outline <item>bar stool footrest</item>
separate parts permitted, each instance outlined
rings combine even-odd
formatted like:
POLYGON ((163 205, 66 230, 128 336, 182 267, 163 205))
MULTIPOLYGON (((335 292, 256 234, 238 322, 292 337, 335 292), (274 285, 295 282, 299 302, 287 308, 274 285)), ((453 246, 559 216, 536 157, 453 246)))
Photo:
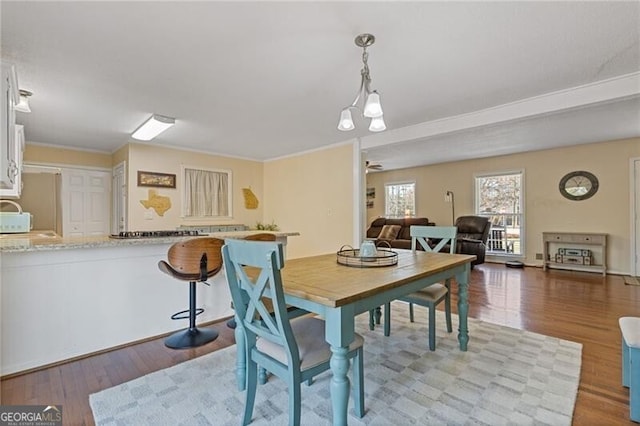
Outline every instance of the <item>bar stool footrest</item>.
MULTIPOLYGON (((175 313, 169 317, 173 320, 188 319, 190 319, 190 310, 188 309, 186 310, 180 311, 175 313)), ((199 308, 195 309, 195 316, 197 316, 204 312, 204 308, 199 308)))

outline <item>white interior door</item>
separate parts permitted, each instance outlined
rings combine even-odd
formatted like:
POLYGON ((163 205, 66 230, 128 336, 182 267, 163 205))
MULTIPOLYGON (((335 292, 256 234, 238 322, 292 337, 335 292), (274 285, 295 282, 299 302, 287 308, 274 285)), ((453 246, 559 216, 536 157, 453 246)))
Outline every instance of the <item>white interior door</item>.
POLYGON ((632 183, 631 187, 632 213, 632 228, 634 232, 632 236, 631 253, 632 257, 631 266, 631 275, 640 276, 640 159, 634 159, 632 163, 632 183))
POLYGON ((76 169, 62 169, 62 196, 63 236, 68 237, 77 237, 97 235, 105 235, 109 233, 110 197, 111 172, 107 171, 76 169))
POLYGON ((114 167, 112 179, 112 221, 111 230, 112 234, 117 234, 120 232, 127 230, 127 219, 126 214, 127 198, 126 177, 125 173, 126 167, 126 162, 123 162, 114 167))

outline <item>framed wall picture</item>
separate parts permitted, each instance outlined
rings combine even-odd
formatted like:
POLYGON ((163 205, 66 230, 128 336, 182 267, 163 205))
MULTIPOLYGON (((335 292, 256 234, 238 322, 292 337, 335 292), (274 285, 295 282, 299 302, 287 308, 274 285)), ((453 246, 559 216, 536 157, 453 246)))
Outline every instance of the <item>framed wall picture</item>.
POLYGON ((137 171, 137 186, 150 187, 176 188, 176 174, 170 174, 154 172, 142 171, 137 171))
POLYGON ((369 199, 374 199, 375 197, 375 187, 367 187, 366 190, 366 198, 369 199))

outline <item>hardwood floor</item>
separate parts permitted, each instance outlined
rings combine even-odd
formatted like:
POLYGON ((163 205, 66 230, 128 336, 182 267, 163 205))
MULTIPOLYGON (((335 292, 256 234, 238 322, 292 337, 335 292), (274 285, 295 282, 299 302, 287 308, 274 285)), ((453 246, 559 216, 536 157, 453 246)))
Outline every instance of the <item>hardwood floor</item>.
MULTIPOLYGON (((469 297, 469 316, 482 320, 583 343, 581 380, 574 415, 573 425, 630 425, 628 403, 628 390, 621 386, 620 332, 617 319, 622 316, 640 316, 640 286, 625 286, 623 277, 565 271, 543 271, 538 268, 510 269, 498 264, 482 264, 473 269, 469 297)), ((63 405, 64 425, 94 425, 88 398, 90 394, 219 349, 234 344, 233 332, 222 323, 215 325, 221 336, 214 342, 194 350, 171 350, 164 346, 161 338, 28 374, 2 380, 0 399, 2 405, 30 404, 63 405)), ((453 309, 456 310, 455 287, 453 309)))

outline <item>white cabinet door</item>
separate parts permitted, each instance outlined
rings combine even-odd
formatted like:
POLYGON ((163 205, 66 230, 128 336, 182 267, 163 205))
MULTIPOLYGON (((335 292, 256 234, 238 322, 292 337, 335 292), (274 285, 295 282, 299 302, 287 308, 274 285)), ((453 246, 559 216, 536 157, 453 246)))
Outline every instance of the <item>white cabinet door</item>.
POLYGON ((110 195, 111 173, 107 171, 101 171, 74 169, 62 169, 62 197, 63 237, 77 237, 97 235, 105 235, 109 233, 110 202, 110 195))
POLYGON ((0 186, 0 198, 11 198, 15 199, 20 198, 23 184, 22 178, 23 166, 23 153, 25 144, 24 131, 24 126, 20 125, 15 125, 15 136, 13 154, 13 163, 10 168, 11 172, 7 174, 13 176, 13 181, 9 184, 0 186))
POLYGON ((18 173, 18 166, 15 160, 16 151, 15 107, 19 100, 19 96, 17 78, 14 66, 3 62, 1 68, 1 88, 2 92, 1 96, 0 115, 1 142, 0 149, 0 189, 13 189, 15 185, 15 180, 18 173))

